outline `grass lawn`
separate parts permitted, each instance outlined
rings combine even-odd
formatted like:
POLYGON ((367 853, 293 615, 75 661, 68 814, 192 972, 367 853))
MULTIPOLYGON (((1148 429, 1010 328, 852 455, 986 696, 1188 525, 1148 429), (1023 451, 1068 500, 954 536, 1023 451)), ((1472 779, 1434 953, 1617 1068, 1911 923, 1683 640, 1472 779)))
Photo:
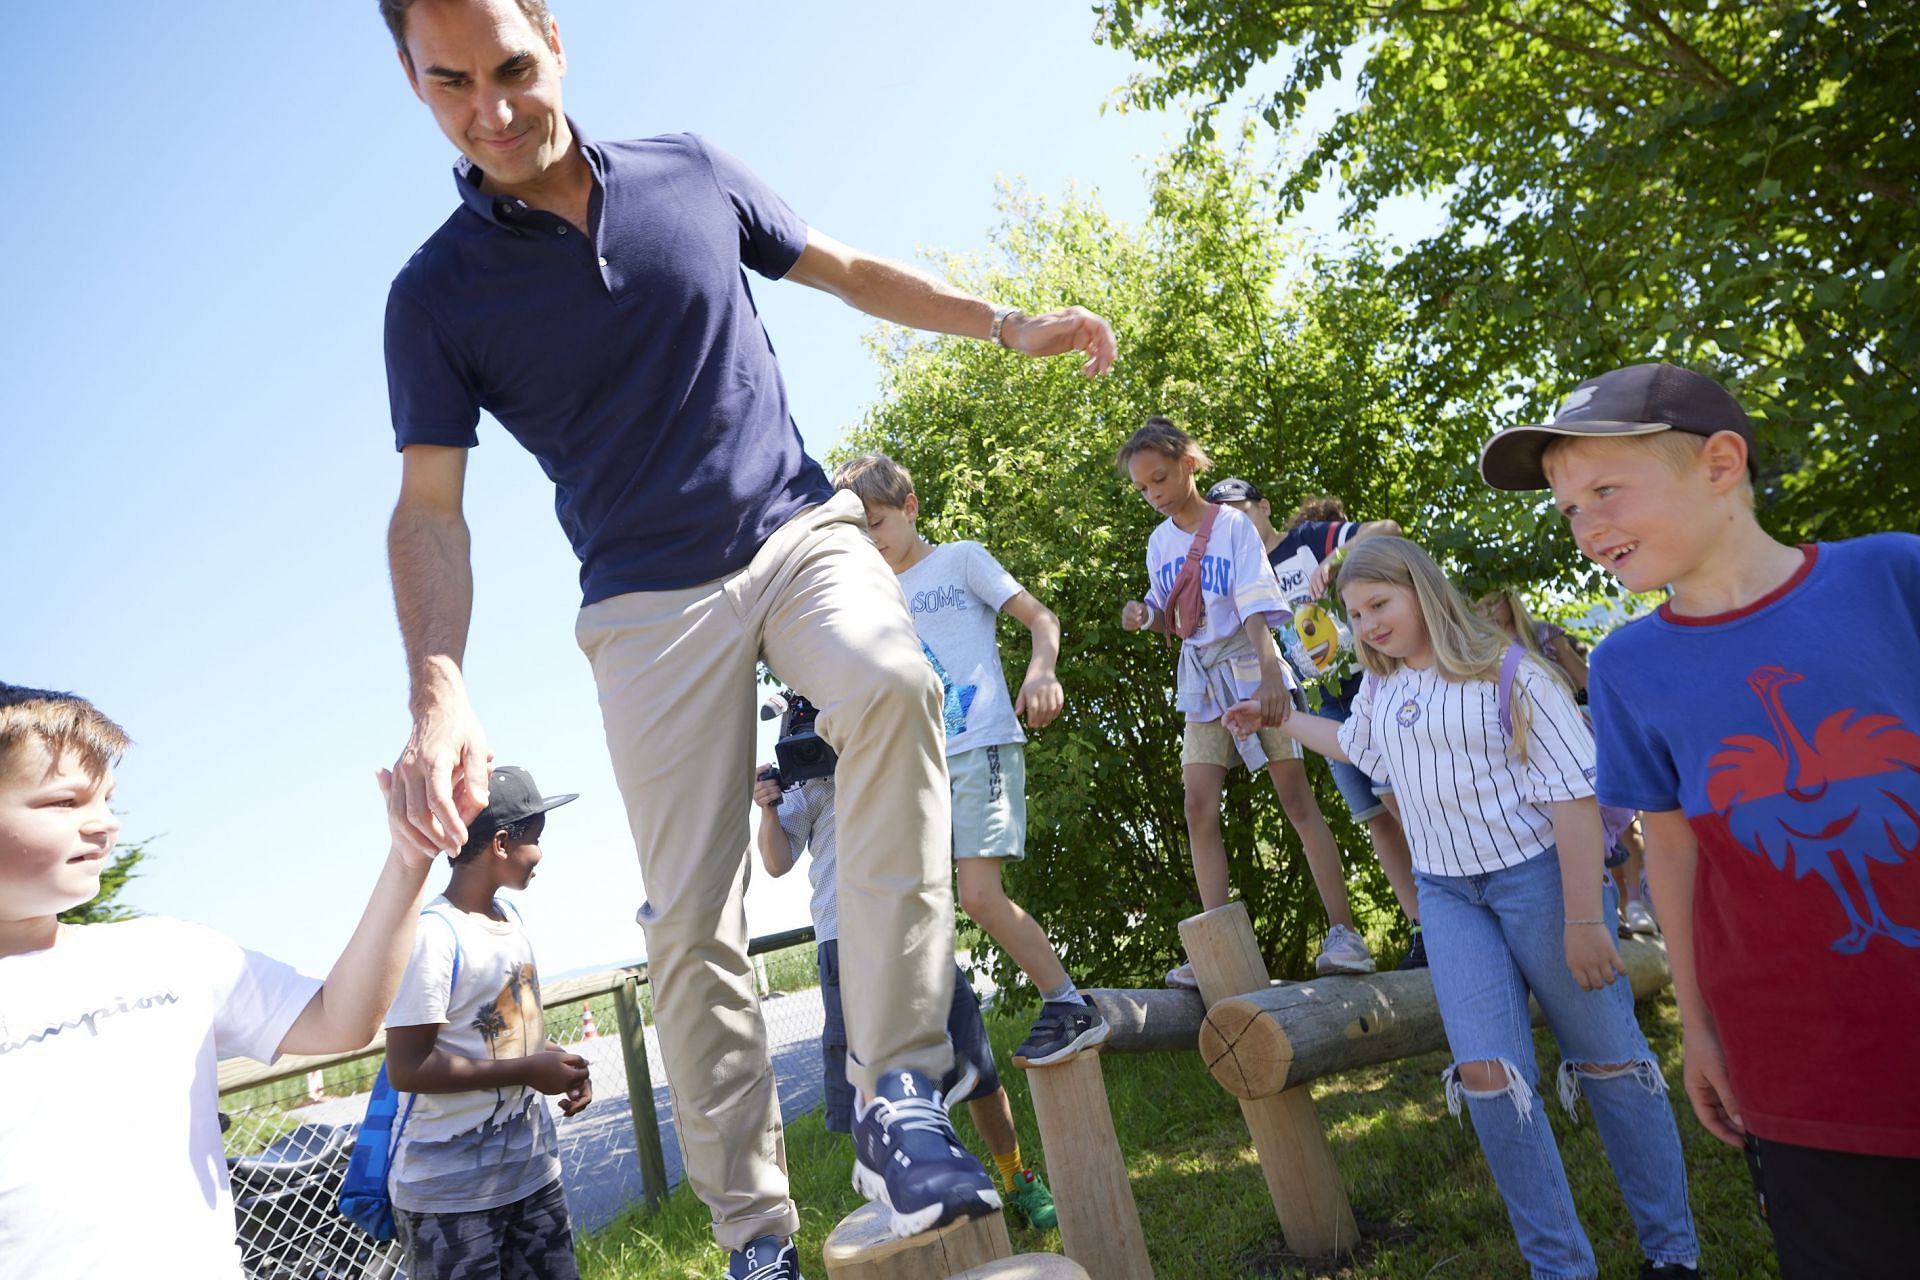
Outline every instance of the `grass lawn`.
MULTIPOLYGON (((1448 1060, 1439 1053, 1321 1081, 1312 1090, 1366 1239, 1357 1255, 1342 1263, 1318 1264, 1286 1254, 1256 1159, 1235 1101, 1212 1083, 1195 1054, 1108 1058, 1103 1068, 1155 1272, 1163 1280, 1265 1276, 1371 1278, 1524 1276, 1499 1197, 1470 1130, 1447 1114, 1437 1077, 1448 1060)), ((1776 1276, 1766 1230, 1756 1217, 1742 1156, 1707 1136, 1693 1118, 1679 1086, 1679 1025, 1669 1000, 1642 1004, 1642 1019, 1677 1102, 1705 1271, 1720 1278, 1776 1276)), ((579 1243, 581 1271, 586 1280, 712 1280, 724 1273, 725 1257, 711 1242, 706 1209, 682 1186, 657 1217, 636 1210, 579 1243)), ((1556 1054, 1544 1034, 1539 1040, 1544 1094, 1603 1277, 1634 1277, 1641 1260, 1630 1223, 1584 1106, 1578 1123, 1568 1121, 1550 1085, 1556 1054)), ((802 1217, 800 1249, 804 1274, 825 1280, 819 1252, 829 1231, 860 1202, 850 1188, 851 1148, 845 1136, 826 1133, 817 1110, 786 1128, 789 1164, 802 1217)), ((1009 1070, 1006 1078, 1029 1163, 1043 1162, 1021 1071, 1009 1070)), ((989 1028, 1002 1065, 1027 1029, 1022 1019, 989 1018, 989 1028)), ((1016 1249, 1059 1251, 1058 1235, 1012 1229, 1016 1249)), ((961 1107, 955 1113, 963 1139, 983 1151, 961 1107)))

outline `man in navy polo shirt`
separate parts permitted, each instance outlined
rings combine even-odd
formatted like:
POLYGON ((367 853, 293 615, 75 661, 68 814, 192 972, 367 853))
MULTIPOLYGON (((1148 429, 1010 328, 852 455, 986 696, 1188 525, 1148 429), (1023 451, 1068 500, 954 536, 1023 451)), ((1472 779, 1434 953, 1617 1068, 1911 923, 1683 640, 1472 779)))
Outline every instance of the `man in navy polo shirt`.
POLYGON ((485 796, 489 750, 461 678, 474 580, 462 503, 465 456, 484 408, 534 454, 556 486, 556 512, 583 565, 577 636, 595 671, 611 753, 649 895, 640 912, 689 1180, 710 1209, 733 1276, 795 1277, 789 1240, 798 1223, 782 1167, 779 1114, 745 943, 744 893, 753 723, 747 709, 760 656, 821 707, 820 730, 840 753, 842 964, 862 979, 845 990, 859 1186, 888 1203, 900 1235, 994 1208, 992 1182, 952 1136, 935 1090, 951 1059, 944 1028, 952 959, 949 823, 937 682, 924 659, 895 580, 865 536, 863 509, 806 455, 742 269, 817 287, 893 323, 992 340, 1033 357, 1081 351, 1090 377, 1114 360, 1111 327, 1078 307, 1028 317, 813 232, 741 163, 690 134, 597 145, 581 135, 560 108, 565 49, 542 0, 381 0, 410 83, 463 156, 455 171, 460 204, 394 280, 385 323, 389 394, 404 476, 388 539, 396 604, 410 665, 413 731, 397 765, 393 805, 424 849, 459 847, 485 796))

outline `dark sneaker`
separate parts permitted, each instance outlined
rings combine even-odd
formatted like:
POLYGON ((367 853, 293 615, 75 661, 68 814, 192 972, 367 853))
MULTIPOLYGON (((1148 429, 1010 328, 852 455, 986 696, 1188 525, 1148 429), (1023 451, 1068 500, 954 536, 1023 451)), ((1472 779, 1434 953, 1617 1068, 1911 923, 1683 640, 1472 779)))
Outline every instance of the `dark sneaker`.
POLYGON ((1643 1261, 1639 1274, 1639 1280, 1696 1280, 1700 1274, 1696 1268, 1676 1263, 1656 1264, 1649 1260, 1643 1261))
POLYGON ((1400 962, 1396 965, 1396 969, 1401 971, 1428 968, 1428 961, 1424 941, 1424 931, 1416 926, 1412 934, 1410 945, 1400 962))
POLYGON ((743 1249, 732 1251, 724 1280, 802 1280, 793 1243, 769 1235, 755 1239, 743 1249))
POLYGON ((890 1230, 901 1239, 965 1218, 985 1215, 1001 1207, 1001 1198, 980 1162, 959 1143, 949 1120, 944 1099, 929 1077, 913 1071, 883 1071, 875 1097, 856 1107, 852 1133, 855 1151, 853 1186, 865 1199, 881 1201, 891 1212, 890 1230))
POLYGON ((1081 1001, 1049 1001, 1044 1004, 1028 1036, 1014 1052, 1016 1065, 1031 1067, 1054 1065, 1103 1042, 1111 1035, 1112 1028, 1092 1006, 1081 1001))
POLYGON ((1013 1190, 1005 1196, 1006 1203, 1030 1228, 1047 1229, 1057 1225, 1057 1214, 1052 1196, 1045 1183, 1032 1170, 1025 1170, 1015 1175, 1013 1190))

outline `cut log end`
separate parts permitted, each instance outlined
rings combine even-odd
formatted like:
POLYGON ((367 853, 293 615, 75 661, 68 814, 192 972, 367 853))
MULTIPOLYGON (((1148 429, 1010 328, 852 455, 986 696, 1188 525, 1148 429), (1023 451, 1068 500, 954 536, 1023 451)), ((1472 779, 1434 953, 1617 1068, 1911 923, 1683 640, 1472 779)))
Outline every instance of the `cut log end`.
POLYGON ((973 1268, 954 1276, 951 1280, 1089 1280, 1088 1272, 1069 1258, 1053 1254, 1023 1254, 1015 1257, 973 1268))
POLYGON ((822 1251, 829 1280, 947 1280, 958 1272, 1008 1258, 1011 1254, 1011 1244, 1002 1215, 997 1212, 962 1220, 939 1229, 903 1239, 893 1236, 889 1224, 890 1214, 883 1204, 870 1203, 848 1215, 831 1233, 822 1251))

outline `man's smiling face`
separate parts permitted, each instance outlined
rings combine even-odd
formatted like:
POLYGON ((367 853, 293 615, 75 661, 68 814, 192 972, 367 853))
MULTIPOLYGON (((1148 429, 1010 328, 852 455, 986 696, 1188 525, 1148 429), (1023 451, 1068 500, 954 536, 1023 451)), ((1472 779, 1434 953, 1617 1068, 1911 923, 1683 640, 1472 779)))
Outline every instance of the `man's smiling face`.
POLYGON ((430 109, 446 137, 499 188, 509 189, 540 179, 571 150, 572 141, 560 100, 566 61, 556 24, 541 33, 513 0, 416 0, 406 14, 406 53, 401 59, 416 93, 430 109))

